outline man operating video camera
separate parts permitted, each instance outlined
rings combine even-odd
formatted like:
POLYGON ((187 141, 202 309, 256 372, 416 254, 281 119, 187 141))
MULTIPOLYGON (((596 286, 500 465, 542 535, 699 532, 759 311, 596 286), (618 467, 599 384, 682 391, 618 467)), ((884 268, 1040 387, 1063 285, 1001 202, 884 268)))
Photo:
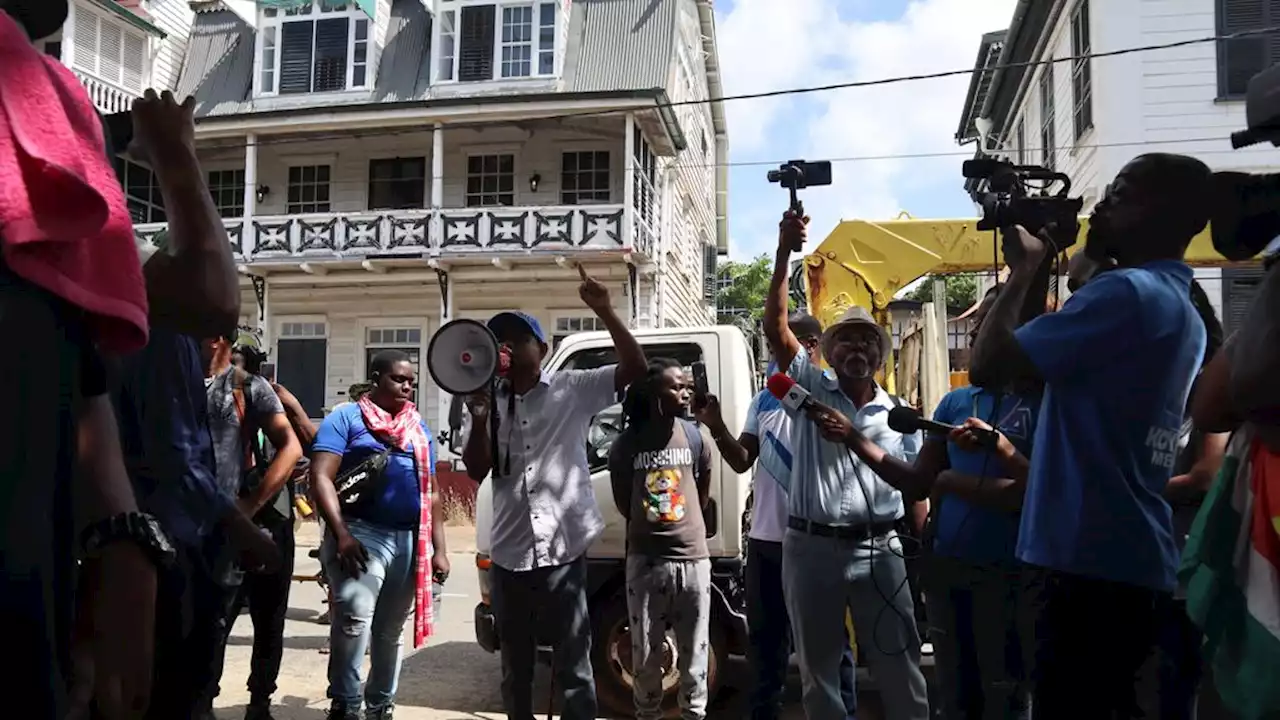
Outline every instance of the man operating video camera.
POLYGON ((1181 261, 1189 242, 1207 224, 1211 171, 1199 160, 1179 155, 1153 154, 1137 157, 1123 168, 1093 211, 1085 252, 1098 263, 1115 268, 1084 285, 1060 310, 1017 326, 1031 287, 1045 274, 1047 256, 1073 239, 1076 227, 1051 226, 1036 235, 1019 226, 1002 228, 1004 256, 1012 272, 981 328, 973 348, 971 378, 976 386, 999 387, 1028 372, 1038 373, 1047 384, 1020 526, 1017 557, 1029 566, 1029 595, 1035 615, 1034 704, 1038 718, 1124 717, 1134 707, 1136 674, 1157 640, 1155 609, 1176 586, 1177 555, 1169 507, 1161 497, 1170 478, 1187 394, 1205 349, 1205 329, 1189 299, 1192 270, 1181 261), (1080 692, 1079 675, 1090 667, 1090 692, 1080 692))

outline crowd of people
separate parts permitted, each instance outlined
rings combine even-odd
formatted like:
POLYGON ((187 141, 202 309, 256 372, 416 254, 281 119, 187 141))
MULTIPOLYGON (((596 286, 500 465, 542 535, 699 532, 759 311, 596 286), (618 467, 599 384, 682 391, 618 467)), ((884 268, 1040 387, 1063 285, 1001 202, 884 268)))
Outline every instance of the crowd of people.
MULTIPOLYGON (((787 306, 791 253, 805 241, 807 218, 785 214, 763 318, 773 364, 802 389, 798 408, 762 391, 737 434, 678 360, 646 356, 604 287, 581 269, 580 297, 611 335, 617 363, 594 369, 544 369, 549 342, 537 318, 520 311, 498 313, 487 323, 510 362, 495 389, 470 396, 462 457, 470 478, 493 486, 492 603, 501 644, 501 691, 509 718, 532 720, 534 657, 543 638, 554 637, 554 686, 565 718, 596 718, 586 554, 605 526, 585 455, 591 418, 621 399, 626 425, 609 452, 612 500, 627 524, 626 586, 636 718, 663 717, 665 637, 675 637, 681 715, 693 720, 707 716, 712 584, 707 536, 713 462, 755 473, 746 566, 753 718, 778 718, 790 655, 798 657, 809 720, 844 720, 858 713, 851 628, 891 720, 931 718, 917 618, 926 617, 935 658, 939 718, 1065 718, 1194 717, 1197 689, 1207 665, 1226 702, 1252 720, 1279 709, 1280 690, 1266 689, 1267 653, 1242 639, 1255 608, 1221 590, 1224 577, 1244 574, 1253 602, 1275 602, 1274 574, 1231 563, 1242 501, 1262 520, 1244 530, 1276 558, 1279 466, 1280 274, 1271 260, 1253 310, 1229 339, 1182 256, 1208 221, 1211 171, 1192 157, 1152 154, 1129 162, 1094 209, 1085 246, 1070 265, 1072 297, 1050 312, 1039 288, 1069 228, 1002 229, 1009 279, 984 297, 976 314, 969 385, 946 394, 932 414, 950 433, 902 434, 889 420, 901 403, 875 380, 893 352, 890 337, 865 309, 852 308, 827 327, 787 306), (1159 657, 1155 700, 1140 699, 1137 678, 1150 657, 1159 657)), ((386 349, 370 359, 368 382, 317 425, 251 346, 236 347, 241 295, 229 244, 194 149, 192 102, 149 91, 134 104, 131 152, 151 164, 169 216, 169 231, 159 244, 137 246, 109 159, 119 150, 75 78, 28 43, 62 24, 51 4, 0 2, 0 183, 0 329, 25 343, 1 374, 16 420, 0 444, 0 606, 12 619, 14 709, 31 718, 212 718, 230 629, 247 607, 254 633, 246 720, 272 718, 293 566, 296 498, 303 481, 324 525, 320 558, 330 593, 330 720, 391 718, 410 617, 415 648, 429 639, 450 569, 437 478, 435 436, 413 403, 418 377, 408 354, 386 349), (27 107, 13 101, 16 73, 58 101, 27 107), (86 208, 76 219, 57 211, 69 196, 86 208)))

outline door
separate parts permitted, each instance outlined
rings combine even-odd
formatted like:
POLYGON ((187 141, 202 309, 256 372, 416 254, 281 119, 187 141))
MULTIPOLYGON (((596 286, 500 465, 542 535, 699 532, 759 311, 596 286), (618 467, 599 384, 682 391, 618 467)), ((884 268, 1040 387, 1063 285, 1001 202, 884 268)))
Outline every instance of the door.
POLYGON ((280 324, 280 333, 276 348, 277 364, 277 381, 292 392, 311 418, 323 418, 325 414, 326 375, 327 369, 327 328, 325 322, 285 322, 280 324))

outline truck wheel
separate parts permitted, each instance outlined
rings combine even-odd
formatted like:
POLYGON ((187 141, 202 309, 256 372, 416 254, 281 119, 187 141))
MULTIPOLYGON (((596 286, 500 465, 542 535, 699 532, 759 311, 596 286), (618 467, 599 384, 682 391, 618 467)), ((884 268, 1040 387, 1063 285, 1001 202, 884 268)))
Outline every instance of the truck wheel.
MULTIPOLYGON (((632 664, 628 614, 624 592, 619 592, 603 602, 593 613, 592 659, 598 700, 603 715, 633 717, 634 713, 632 664)), ((672 633, 668 632, 664 648, 663 671, 663 696, 662 709, 664 718, 677 718, 681 715, 678 698, 679 684, 676 644, 672 633)), ((708 704, 715 696, 727 653, 724 633, 713 610, 709 632, 711 645, 707 668, 708 704)))

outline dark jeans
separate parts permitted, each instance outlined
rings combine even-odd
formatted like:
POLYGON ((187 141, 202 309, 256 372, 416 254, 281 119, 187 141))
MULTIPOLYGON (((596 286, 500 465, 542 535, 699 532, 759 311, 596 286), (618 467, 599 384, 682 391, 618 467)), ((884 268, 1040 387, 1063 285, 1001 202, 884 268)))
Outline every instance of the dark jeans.
POLYGON ((1034 620, 1033 707, 1036 720, 1080 720, 1127 720, 1139 715, 1136 691, 1139 672, 1147 657, 1154 651, 1159 633, 1160 612, 1169 601, 1169 594, 1145 588, 1029 566, 1025 594, 1034 620))
POLYGON ((925 596, 930 616, 930 639, 934 648, 935 680, 941 715, 946 720, 982 720, 986 718, 1024 719, 1028 717, 1029 703, 1019 628, 1021 614, 1021 573, 1019 568, 975 564, 947 556, 931 554, 922 559, 928 566, 923 575, 925 596))
POLYGON ((1158 673, 1159 717, 1163 720, 1193 720, 1196 716, 1196 702, 1203 672, 1202 642, 1203 634, 1187 615, 1186 600, 1170 598, 1162 618, 1159 638, 1160 658, 1158 673))
MULTIPOLYGON (((746 597, 749 637, 748 656, 755 678, 755 686, 751 696, 751 717, 755 720, 776 720, 780 713, 791 654, 790 627, 782 583, 782 543, 748 539, 746 577, 746 597)), ((856 713, 855 661, 852 647, 847 647, 841 661, 841 695, 847 711, 847 720, 854 720, 856 713)))
POLYGON ((492 565, 492 605, 501 646, 503 701, 509 720, 534 720, 535 712, 532 691, 534 668, 539 637, 548 637, 555 641, 553 663, 555 689, 562 693, 561 717, 567 720, 592 720, 596 719, 597 703, 591 660, 591 623, 586 592, 586 559, 580 558, 565 565, 515 572, 492 565))
POLYGON ((253 703, 267 704, 276 689, 283 651, 283 639, 294 564, 295 537, 292 521, 281 517, 268 508, 256 519, 259 525, 270 532, 281 553, 283 561, 278 571, 271 573, 245 573, 238 588, 231 588, 227 595, 226 611, 222 621, 223 641, 219 646, 215 661, 215 672, 209 698, 210 703, 220 693, 219 681, 223 671, 226 645, 231 631, 247 603, 253 627, 253 640, 250 674, 247 685, 253 703))
POLYGON ((224 640, 222 633, 226 589, 218 583, 201 553, 180 548, 177 563, 160 574, 157 592, 153 686, 150 708, 146 717, 150 720, 197 717, 207 698, 207 689, 218 679, 215 663, 224 640))

